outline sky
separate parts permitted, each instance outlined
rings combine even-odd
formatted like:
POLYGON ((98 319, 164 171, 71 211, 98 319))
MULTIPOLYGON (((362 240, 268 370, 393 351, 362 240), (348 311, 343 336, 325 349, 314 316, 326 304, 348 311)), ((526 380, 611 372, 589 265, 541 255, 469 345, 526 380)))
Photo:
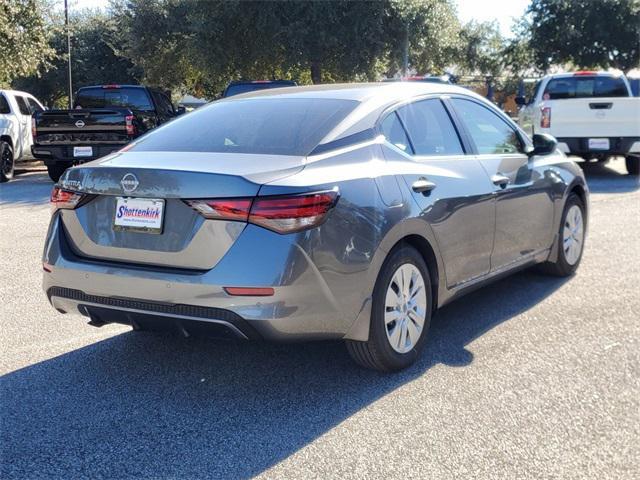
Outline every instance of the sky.
MULTIPOLYGON (((497 20, 501 31, 504 36, 510 36, 513 19, 522 16, 530 0, 454 0, 458 7, 458 13, 462 22, 465 23, 471 20, 482 21, 488 21, 497 20)), ((105 8, 108 4, 110 0, 69 0, 70 8, 105 8)), ((63 4, 63 0, 58 0, 60 4, 63 4)))

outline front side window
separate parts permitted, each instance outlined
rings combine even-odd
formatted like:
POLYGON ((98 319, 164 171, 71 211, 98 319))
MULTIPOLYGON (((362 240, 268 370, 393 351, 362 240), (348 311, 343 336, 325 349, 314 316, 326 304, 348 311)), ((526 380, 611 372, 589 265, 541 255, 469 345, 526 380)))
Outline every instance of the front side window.
POLYGON ((516 130, 511 127, 496 114, 487 108, 473 101, 463 99, 455 98, 451 100, 455 108, 458 115, 461 119, 475 144, 479 154, 509 154, 522 153, 524 149, 516 130))
POLYGON ((158 128, 136 141, 130 151, 168 151, 236 153, 290 155, 308 155, 331 130, 350 113, 355 109, 359 102, 351 100, 314 98, 259 98, 253 98, 215 102, 158 128))
POLYGON ((384 135, 388 142, 405 152, 411 154, 413 153, 409 140, 403 126, 400 122, 396 112, 393 112, 386 117, 380 125, 381 133, 384 135))
POLYGON ((463 149, 456 131, 440 99, 429 99, 407 105, 399 109, 398 114, 406 128, 416 155, 424 155, 429 156, 438 155, 459 155, 464 153, 463 149))

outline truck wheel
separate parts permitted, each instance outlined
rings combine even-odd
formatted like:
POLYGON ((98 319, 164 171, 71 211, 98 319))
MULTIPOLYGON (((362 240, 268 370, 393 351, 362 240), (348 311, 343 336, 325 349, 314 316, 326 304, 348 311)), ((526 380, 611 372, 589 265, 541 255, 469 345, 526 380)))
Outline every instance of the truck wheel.
POLYGON ((636 176, 640 176, 640 156, 630 155, 625 157, 625 161, 627 170, 630 175, 636 176))
POLYGON ((49 176, 52 181, 57 183, 67 167, 66 166, 56 165, 47 165, 47 169, 48 173, 49 176))
POLYGON ((0 141, 0 182, 6 182, 13 178, 14 172, 14 168, 15 164, 13 150, 10 144, 5 141, 0 141))
POLYGON ((432 313, 432 299, 430 278, 427 266, 419 252, 410 246, 401 246, 390 253, 379 274, 374 290, 370 325, 369 338, 367 342, 346 340, 347 350, 355 362, 364 367, 384 372, 396 371, 408 367, 416 360, 425 343, 432 313))

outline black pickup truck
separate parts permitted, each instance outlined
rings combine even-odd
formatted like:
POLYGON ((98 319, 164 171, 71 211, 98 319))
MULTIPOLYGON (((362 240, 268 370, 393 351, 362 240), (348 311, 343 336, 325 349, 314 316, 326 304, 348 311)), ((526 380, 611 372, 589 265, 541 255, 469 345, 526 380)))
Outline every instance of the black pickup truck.
POLYGON ((79 88, 75 98, 75 108, 71 110, 50 110, 36 113, 32 118, 33 144, 31 148, 33 156, 44 161, 51 179, 56 183, 67 167, 96 159, 118 150, 137 137, 182 113, 174 108, 168 96, 159 90, 137 85, 103 85, 79 88))

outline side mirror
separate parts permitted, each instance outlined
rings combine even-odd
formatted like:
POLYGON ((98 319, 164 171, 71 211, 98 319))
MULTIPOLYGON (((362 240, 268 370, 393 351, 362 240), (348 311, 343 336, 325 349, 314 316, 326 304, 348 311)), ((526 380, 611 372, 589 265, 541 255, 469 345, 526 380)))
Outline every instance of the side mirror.
POLYGON ((527 104, 526 99, 526 97, 522 96, 518 96, 516 97, 515 98, 515 103, 519 106, 523 106, 527 104))
POLYGON ((558 142, 552 135, 546 134, 534 134, 533 139, 533 148, 528 153, 529 156, 544 155, 548 155, 552 153, 556 150, 558 142))
POLYGON ((178 106, 176 110, 176 115, 182 115, 186 113, 186 108, 183 106, 178 106))

